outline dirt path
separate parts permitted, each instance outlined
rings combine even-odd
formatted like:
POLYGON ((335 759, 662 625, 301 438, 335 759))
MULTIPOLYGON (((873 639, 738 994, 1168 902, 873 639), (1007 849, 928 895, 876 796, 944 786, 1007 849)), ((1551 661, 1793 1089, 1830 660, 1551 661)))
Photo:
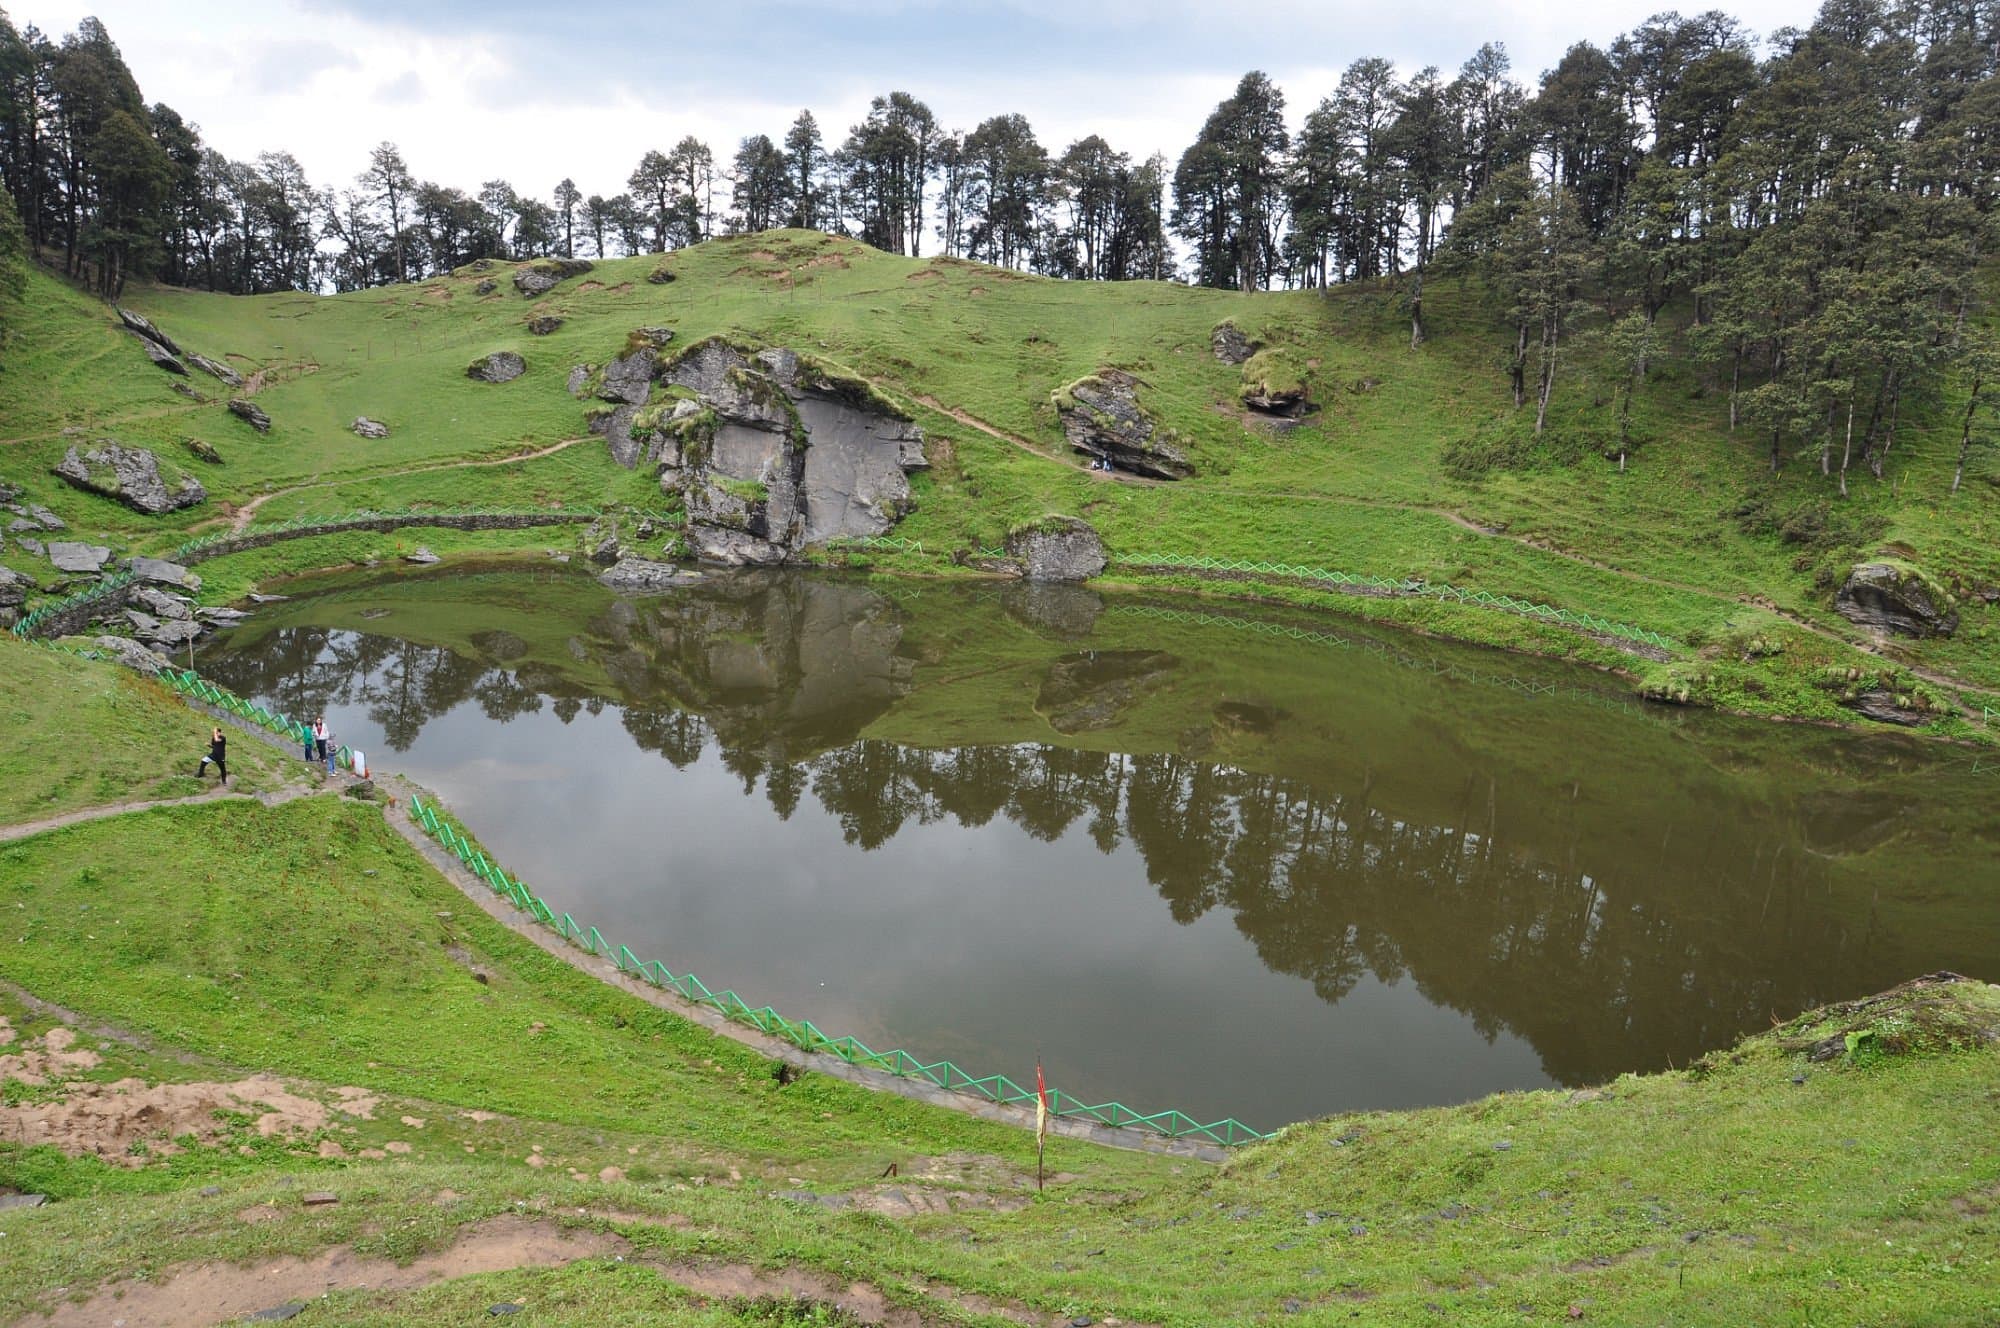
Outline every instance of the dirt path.
MULTIPOLYGON (((439 463, 396 472, 398 477, 462 469, 485 468, 525 463, 558 453, 589 439, 579 437, 565 439, 541 449, 500 458, 470 461, 439 463)), ((367 477, 357 476, 326 480, 316 480, 276 490, 257 496, 235 511, 229 522, 230 534, 240 534, 247 528, 260 508, 271 500, 299 492, 357 482, 367 477)))
POLYGON ((218 786, 204 793, 176 799, 135 800, 82 809, 39 820, 0 827, 0 843, 10 842, 73 825, 166 808, 229 801, 256 801, 266 807, 274 807, 324 791, 308 785, 288 784, 273 792, 249 794, 218 786))
MULTIPOLYGON (((1098 481, 1123 483, 1143 487, 1154 487, 1166 482, 1122 471, 1095 471, 1079 460, 1050 452, 1028 440, 1000 429, 958 408, 949 406, 930 396, 916 393, 905 393, 910 399, 932 411, 1041 459, 1085 474, 1098 481)), ((869 380, 886 394, 895 390, 869 380)))
MULTIPOLYGON (((46 1315, 30 1315, 20 1321, 24 1328, 97 1328, 113 1322, 157 1328, 202 1328, 313 1301, 329 1293, 342 1291, 409 1292, 464 1277, 522 1269, 552 1269, 592 1258, 647 1263, 663 1278, 709 1301, 736 1298, 803 1298, 842 1310, 861 1322, 881 1328, 927 1328, 934 1324, 958 1322, 968 1313, 1028 1326, 1068 1324, 1066 1315, 1036 1311, 932 1283, 919 1292, 939 1305, 937 1314, 897 1306, 875 1285, 798 1268, 767 1270, 736 1263, 667 1262, 636 1252, 631 1241, 617 1232, 560 1223, 542 1215, 511 1214, 467 1226, 453 1245, 403 1263, 357 1255, 350 1245, 335 1246, 308 1258, 287 1256, 244 1263, 209 1261, 162 1269, 145 1278, 110 1282, 86 1300, 65 1302, 46 1315)), ((586 1214, 622 1226, 687 1226, 678 1214, 586 1214)))

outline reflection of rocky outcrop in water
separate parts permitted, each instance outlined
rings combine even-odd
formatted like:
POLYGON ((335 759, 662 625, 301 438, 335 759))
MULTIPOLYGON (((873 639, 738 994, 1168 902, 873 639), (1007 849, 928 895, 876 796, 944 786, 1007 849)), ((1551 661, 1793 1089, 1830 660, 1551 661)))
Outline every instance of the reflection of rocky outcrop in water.
MULTIPOLYGON (((1305 979, 1324 1000, 1339 1001, 1365 976, 1412 981, 1431 999, 1465 1012, 1489 1035, 1508 1028, 1532 1041, 1552 1076, 1575 1083, 1688 1058, 1779 1015, 1965 959, 1967 942, 1938 950, 1879 915, 1869 891, 1892 855, 1903 880, 1929 855, 1944 864, 1991 862, 1993 830, 1982 820, 1953 821, 1949 798, 1915 797, 1896 783, 1779 785, 1770 806, 1731 816, 1721 800, 1756 786, 1732 783, 1726 744, 1629 791, 1671 790, 1654 805, 1628 806, 1571 785, 1509 789, 1507 773, 1527 766, 1449 753, 1409 779, 1401 751, 1326 763, 1308 778, 1234 768, 1190 755, 1283 733, 1309 721, 1270 704, 1223 698, 1194 685, 1203 643, 1179 637, 1174 650, 1088 649, 1036 634, 1044 742, 915 748, 861 737, 920 683, 906 611, 865 585, 750 573, 642 602, 610 600, 537 642, 533 614, 475 634, 459 650, 305 626, 273 629, 250 648, 205 665, 218 680, 303 716, 337 704, 363 706, 400 750, 429 718, 471 701, 497 721, 550 705, 561 720, 612 704, 636 743, 683 767, 709 750, 785 818, 809 795, 863 849, 884 844, 906 826, 952 820, 976 828, 1001 816, 1042 841, 1081 830, 1105 853, 1129 844, 1172 917, 1185 924, 1225 908, 1270 968, 1305 979), (1128 714, 1172 696, 1176 750, 1135 756, 1053 746, 1058 732, 1103 737, 1128 714)), ((1977 893, 1951 894, 1943 906, 1973 913, 1977 893)), ((1988 945, 1977 924, 1957 933, 1988 945)))

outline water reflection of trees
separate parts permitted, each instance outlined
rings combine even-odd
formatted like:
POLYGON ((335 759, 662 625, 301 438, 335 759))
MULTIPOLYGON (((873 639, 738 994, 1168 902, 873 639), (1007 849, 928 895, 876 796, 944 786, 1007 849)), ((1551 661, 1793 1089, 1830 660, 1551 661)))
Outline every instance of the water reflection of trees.
MULTIPOLYGON (((1436 790, 1424 816, 1399 815, 1364 769, 1340 786, 1246 771, 1178 754, 1119 755, 1041 744, 922 749, 858 737, 910 684, 893 632, 857 631, 850 607, 766 598, 676 604, 596 622, 588 649, 622 696, 613 705, 634 743, 682 768, 710 753, 785 820, 809 794, 855 846, 874 850, 912 824, 1009 822, 1043 842, 1081 831, 1105 854, 1129 847, 1175 920, 1186 925, 1224 908, 1269 968, 1307 980, 1323 1000, 1338 1002, 1365 976, 1414 982, 1430 999, 1465 1012, 1487 1036, 1509 1028, 1533 1042, 1552 1076, 1574 1083, 1688 1058, 1784 1012, 1896 980, 1900 954, 1877 955, 1877 936, 1837 903, 1828 860, 1806 849, 1803 826, 1774 816, 1712 819, 1699 805, 1654 810, 1661 847, 1649 855, 1558 817, 1507 824, 1487 774, 1466 772, 1462 789, 1436 790)), ((418 643, 300 625, 209 665, 218 680, 298 714, 362 707, 393 749, 405 750, 428 720, 469 702, 498 723, 550 706, 562 723, 607 704, 558 669, 418 643)))

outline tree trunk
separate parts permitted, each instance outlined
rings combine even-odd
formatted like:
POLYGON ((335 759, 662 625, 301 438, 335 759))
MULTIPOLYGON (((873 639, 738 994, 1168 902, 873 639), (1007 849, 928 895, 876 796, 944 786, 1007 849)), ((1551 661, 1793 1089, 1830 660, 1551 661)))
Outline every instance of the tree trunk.
POLYGON ((1975 378, 1962 425, 1961 445, 1958 451, 1957 464, 1950 492, 1956 494, 1961 484, 1970 443, 1971 427, 1979 401, 1982 382, 1975 378))
POLYGON ((1514 406, 1517 410, 1525 404, 1525 353, 1527 341, 1527 326, 1525 322, 1517 325, 1517 338, 1513 359, 1510 366, 1510 376, 1514 406))
POLYGON ((1871 460, 1871 471, 1878 480, 1883 478, 1887 457, 1892 448, 1899 429, 1901 380, 1899 369, 1891 375, 1889 390, 1889 420, 1880 450, 1874 454, 1871 460))
POLYGON ((1543 432, 1555 374, 1558 331, 1556 320, 1552 316, 1545 318, 1539 379, 1538 409, 1534 434, 1539 437, 1543 432))
POLYGON ((1845 438, 1839 476, 1839 490, 1842 497, 1848 496, 1847 477, 1852 449, 1852 440, 1854 417, 1854 402, 1851 390, 1847 406, 1845 438))
POLYGON ((1425 337, 1422 309, 1423 285, 1423 275, 1420 267, 1415 275, 1411 300, 1411 349, 1416 350, 1423 344, 1425 337))
POLYGON ((1740 379, 1744 350, 1743 344, 1739 340, 1734 349, 1729 404, 1729 432, 1735 433, 1739 420, 1739 397, 1740 379))

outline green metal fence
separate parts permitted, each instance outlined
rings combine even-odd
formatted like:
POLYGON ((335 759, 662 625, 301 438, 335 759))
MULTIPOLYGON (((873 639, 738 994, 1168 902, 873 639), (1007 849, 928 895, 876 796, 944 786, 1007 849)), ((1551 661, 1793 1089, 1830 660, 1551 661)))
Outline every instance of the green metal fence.
MULTIPOLYGON (((827 1053, 851 1064, 1009 1105, 1033 1104, 1036 1094, 1004 1075, 973 1075, 947 1060, 928 1062, 902 1049, 875 1051, 853 1037, 831 1037, 808 1020, 790 1020, 770 1006, 752 1006, 732 990, 714 991, 693 974, 676 974, 658 960, 642 960, 624 945, 614 945, 595 927, 582 925, 567 912, 560 912, 491 860, 462 830, 432 804, 413 796, 409 808, 414 821, 492 890, 584 952, 609 959, 620 972, 675 991, 689 1001, 708 1006, 734 1022, 748 1025, 808 1052, 827 1053)), ((1083 1120, 1110 1127, 1140 1129, 1174 1139, 1195 1139, 1233 1147, 1269 1137, 1232 1118, 1204 1124, 1175 1109, 1146 1114, 1119 1103, 1090 1104, 1053 1088, 1048 1093, 1050 1112, 1060 1118, 1083 1120)))
MULTIPOLYGON (((1567 609, 1482 590, 1470 590, 1416 578, 1393 578, 1275 562, 1225 559, 1168 553, 1115 554, 1113 563, 1133 569, 1233 573, 1298 580, 1403 597, 1420 597, 1499 610, 1544 622, 1573 627, 1664 650, 1677 650, 1676 642, 1663 634, 1577 610, 1567 609)), ((927 555, 921 541, 885 536, 844 539, 828 543, 829 550, 837 552, 885 551, 927 555)), ((981 549, 973 551, 980 557, 1005 557, 1003 550, 981 549)))
MULTIPOLYGON (((691 973, 676 975, 663 962, 642 960, 624 945, 613 946, 596 927, 579 924, 569 912, 560 912, 496 864, 432 804, 412 796, 409 810, 415 822, 497 893, 588 954, 610 958, 619 971, 676 991, 688 1000, 711 1007, 735 1022, 747 1024, 809 1052, 825 1052, 853 1064, 1008 1105, 1033 1104, 1036 1094, 1004 1075, 974 1076, 946 1059, 930 1063, 903 1049, 875 1051, 853 1037, 830 1037, 809 1020, 790 1020, 769 1006, 753 1007, 731 990, 716 992, 691 973)), ((1146 1114, 1116 1102, 1092 1104, 1053 1088, 1047 1093, 1051 1114, 1112 1127, 1144 1130, 1172 1139, 1200 1140, 1231 1147, 1270 1137, 1232 1118, 1205 1124, 1175 1109, 1146 1114)), ((302 747, 312 737, 309 725, 246 700, 188 670, 161 668, 158 677, 180 695, 302 747)), ((100 658, 102 652, 45 641, 17 632, 36 645, 87 658, 100 658)), ((342 745, 335 755, 341 768, 352 769, 351 750, 342 745)))

